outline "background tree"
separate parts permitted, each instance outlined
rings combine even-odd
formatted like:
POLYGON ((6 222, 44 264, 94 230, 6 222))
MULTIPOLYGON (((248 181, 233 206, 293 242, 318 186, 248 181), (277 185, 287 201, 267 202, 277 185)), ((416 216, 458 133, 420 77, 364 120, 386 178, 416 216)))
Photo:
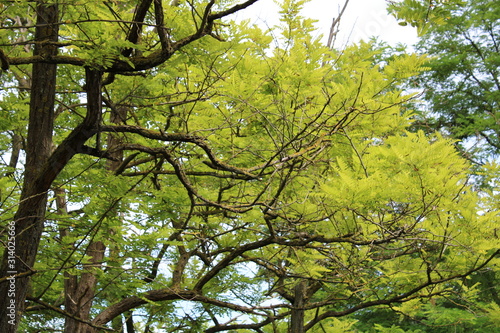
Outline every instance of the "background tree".
MULTIPOLYGON (((500 31, 498 27, 500 11, 488 1, 445 1, 441 2, 415 1, 402 1, 391 5, 397 17, 419 28, 421 35, 420 41, 416 46, 419 52, 430 55, 429 70, 425 72, 414 82, 417 88, 424 91, 424 103, 415 126, 430 131, 440 130, 446 136, 457 139, 457 145, 465 156, 474 162, 475 188, 488 198, 488 206, 496 206, 499 201, 495 191, 498 187, 498 167, 495 161, 498 154, 498 133, 499 87, 498 80, 500 31)), ((456 331, 466 332, 474 330, 496 331, 498 326, 498 282, 499 274, 497 266, 493 265, 472 276, 461 285, 455 285, 455 296, 437 303, 423 305, 419 312, 404 325, 407 329, 412 325, 425 324, 437 332, 446 331, 448 325, 453 325, 456 331)), ((493 233, 497 236, 497 225, 492 225, 493 233)), ((498 243, 496 236, 494 241, 498 243)))
MULTIPOLYGON (((218 331, 293 332, 320 331, 352 327, 354 321, 336 319, 377 307, 394 307, 428 298, 439 299, 453 293, 453 282, 480 270, 497 256, 491 226, 497 220, 495 207, 483 215, 476 211, 488 204, 467 185, 467 163, 455 153, 449 140, 406 131, 413 115, 406 107, 412 96, 402 92, 399 86, 422 69, 423 57, 395 53, 389 56, 375 43, 365 43, 340 51, 331 50, 312 37, 313 21, 299 17, 302 2, 286 1, 282 4, 280 35, 274 38, 247 23, 221 23, 220 19, 253 3, 186 3, 167 5, 160 1, 146 0, 133 4, 118 2, 21 3, 4 7, 3 52, 7 70, 4 74, 2 156, 11 156, 2 179, 4 235, 8 235, 10 221, 16 222, 16 303, 23 316, 18 331, 31 332, 48 329, 69 332, 124 331, 131 332, 176 331, 183 332, 218 331), (28 111, 24 101, 27 95, 32 100, 28 111)), ((7 245, 2 268, 2 298, 9 299, 10 253, 7 245)), ((0 331, 16 331, 2 312, 0 331)))
POLYGON ((437 129, 452 137, 460 140, 467 146, 470 156, 478 162, 483 162, 489 159, 491 154, 496 155, 500 146, 498 140, 498 115, 500 95, 499 67, 500 9, 491 5, 491 1, 446 1, 427 8, 415 1, 413 9, 403 2, 396 9, 400 18, 412 21, 416 19, 418 12, 426 20, 418 23, 423 33, 417 47, 420 52, 427 54, 431 57, 429 64, 430 69, 418 81, 418 86, 424 89, 430 112, 425 113, 424 125, 432 129, 437 129), (469 148, 474 145, 474 152, 469 148))

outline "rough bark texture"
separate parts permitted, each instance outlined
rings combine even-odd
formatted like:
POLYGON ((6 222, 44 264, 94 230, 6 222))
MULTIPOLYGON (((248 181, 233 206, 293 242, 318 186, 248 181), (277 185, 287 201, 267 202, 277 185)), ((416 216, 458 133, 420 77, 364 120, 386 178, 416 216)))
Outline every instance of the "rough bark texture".
POLYGON ((304 314, 305 310, 304 309, 306 289, 306 281, 300 281, 295 287, 294 294, 295 292, 293 307, 291 313, 291 320, 289 329, 289 333, 305 333, 304 326, 304 314))
MULTIPOLYGON (((97 278, 94 270, 99 268, 102 262, 104 255, 105 246, 101 241, 89 243, 86 253, 90 258, 90 263, 84 267, 85 271, 81 274, 80 279, 75 275, 66 274, 65 286, 65 309, 72 315, 85 321, 89 321, 90 317, 90 313, 97 283, 97 278)), ((89 326, 87 324, 73 318, 67 316, 65 323, 65 328, 64 332, 69 333, 82 333, 86 332, 89 326)))
POLYGON ((5 176, 9 176, 13 174, 14 174, 14 170, 16 169, 19 158, 20 152, 22 148, 22 138, 19 134, 15 133, 14 133, 12 137, 12 150, 11 157, 9 162, 9 166, 12 170, 8 172, 5 176))
POLYGON ((78 276, 65 273, 65 280, 64 284, 65 296, 65 310, 74 317, 66 317, 64 331, 66 333, 84 333, 88 329, 88 325, 82 321, 89 321, 90 317, 90 313, 97 283, 97 278, 94 272, 95 269, 99 269, 104 256, 105 246, 102 242, 98 241, 90 243, 86 250, 86 254, 90 257, 90 264, 84 266, 84 271, 78 279, 78 276))
MULTIPOLYGON (((0 284, 0 298, 3 304, 13 305, 10 310, 5 306, 0 307, 0 332, 5 333, 16 332, 21 314, 23 311, 29 283, 29 273, 33 268, 43 227, 46 205, 48 188, 41 186, 38 181, 42 167, 46 164, 52 149, 52 136, 54 117, 54 104, 56 84, 56 64, 36 63, 33 67, 28 131, 26 153, 26 162, 23 188, 20 203, 14 219, 15 227, 15 259, 9 261, 9 255, 14 254, 10 251, 6 251, 3 258, 0 277, 16 276, 15 283, 5 282, 0 284), (15 312, 13 317, 11 309, 15 312)), ((34 56, 56 56, 57 48, 49 43, 58 40, 58 10, 57 5, 40 3, 37 7, 37 25, 35 33, 35 40, 43 43, 36 43, 34 50, 34 56)))

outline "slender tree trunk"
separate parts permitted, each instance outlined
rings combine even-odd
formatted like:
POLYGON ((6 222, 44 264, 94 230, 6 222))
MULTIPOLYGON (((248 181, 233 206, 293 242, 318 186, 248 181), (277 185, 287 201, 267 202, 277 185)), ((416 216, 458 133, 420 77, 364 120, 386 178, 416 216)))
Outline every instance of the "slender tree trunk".
MULTIPOLYGON (((108 160, 106 167, 110 172, 114 173, 119 169, 123 162, 123 150, 120 148, 123 143, 121 136, 110 132, 107 137, 107 146, 109 150, 109 153, 113 160, 108 160)), ((118 244, 111 242, 109 250, 109 256, 107 259, 107 265, 110 270, 113 271, 115 267, 121 269, 124 260, 120 258, 120 253, 122 250, 118 244)), ((130 322, 133 326, 132 310, 126 316, 118 316, 112 320, 112 326, 117 332, 126 333, 134 333, 130 329, 130 322), (123 322, 125 319, 125 327, 123 322)), ((125 124, 128 113, 128 107, 116 106, 116 105, 110 108, 110 123, 115 124, 125 124)), ((118 210, 113 210, 118 219, 122 220, 125 217, 118 205, 118 210)), ((120 299, 116 299, 111 302, 118 301, 120 299)), ((113 234, 113 229, 109 231, 113 234)))
MULTIPOLYGON (((43 228, 47 198, 47 189, 38 182, 40 170, 47 161, 52 149, 53 116, 56 84, 56 64, 34 63, 32 69, 32 80, 24 181, 20 203, 14 219, 10 224, 8 244, 8 248, 4 253, 0 273, 0 278, 13 277, 0 283, 0 297, 2 304, 0 311, 0 332, 5 333, 16 332, 25 303, 29 281, 29 276, 34 264, 43 228)), ((46 4, 40 1, 37 7, 37 26, 35 32, 35 43, 34 54, 49 57, 57 53, 57 47, 50 43, 58 40, 58 8, 56 4, 46 4)))
POLYGON ((294 298, 294 302, 293 307, 291 313, 291 320, 289 329, 289 333, 305 333, 304 326, 304 311, 305 313, 304 307, 306 291, 307 286, 305 281, 301 280, 295 287, 294 294, 295 292, 294 298))
MULTIPOLYGON (((92 241, 87 246, 86 253, 90 258, 90 264, 84 265, 83 270, 80 276, 65 273, 65 281, 64 285, 65 295, 65 310, 73 316, 86 321, 90 321, 90 312, 95 295, 95 291, 97 283, 97 277, 94 271, 101 268, 106 248, 105 244, 101 241, 92 241)), ((98 71, 90 69, 86 69, 87 112, 100 115, 102 107, 102 73, 98 71)), ((66 317, 64 333, 85 333, 90 327, 83 322, 70 317, 66 317)), ((96 122, 101 123, 100 118, 96 122)))
POLYGON ((135 330, 133 317, 133 313, 132 311, 128 311, 126 317, 126 323, 127 333, 135 333, 135 330))
MULTIPOLYGON (((86 250, 86 254, 90 257, 90 264, 83 268, 86 269, 78 280, 78 276, 65 273, 64 287, 65 293, 65 300, 64 305, 67 312, 74 316, 89 322, 92 301, 95 294, 95 288, 97 283, 97 279, 93 271, 101 265, 105 248, 103 242, 92 242, 86 250)), ((69 333, 81 333, 86 332, 88 325, 74 318, 66 317, 64 332, 69 333)), ((67 215, 66 195, 63 188, 57 188, 53 190, 56 194, 56 201, 58 213, 62 215, 67 215)), ((60 232, 61 238, 69 235, 69 230, 61 227, 60 232)))
POLYGON ((19 134, 15 133, 14 133, 12 137, 12 148, 11 157, 9 163, 9 168, 11 168, 11 170, 6 173, 5 176, 10 176, 14 174, 16 169, 19 158, 20 152, 22 148, 22 138, 19 134))
MULTIPOLYGON (((86 321, 90 321, 90 313, 97 283, 97 278, 94 270, 99 269, 101 265, 104 256, 105 246, 102 242, 96 241, 89 244, 86 253, 90 258, 90 264, 84 266, 84 271, 79 278, 74 275, 66 275, 64 287, 66 292, 65 299, 65 309, 74 316, 86 321)), ((88 325, 72 318, 66 318, 64 332, 69 333, 85 333, 89 329, 88 325)))
MULTIPOLYGON (((90 257, 91 265, 85 268, 80 276, 65 273, 65 310, 75 317, 86 321, 90 321, 90 312, 92 303, 95 296, 95 291, 97 283, 96 270, 101 269, 106 249, 106 245, 101 241, 91 241, 87 247, 86 254, 90 257)), ((123 155, 123 151, 115 148, 121 145, 121 140, 117 135, 109 134, 107 138, 107 147, 113 160, 108 160, 106 167, 112 173, 120 166, 123 155)), ((64 333, 84 333, 93 330, 89 325, 70 317, 66 317, 64 333)), ((98 82, 94 82, 92 86, 87 82, 88 103, 93 103, 93 108, 101 108, 101 83, 100 79, 98 82)), ((127 113, 126 109, 117 108, 119 109, 111 108, 110 122, 117 124, 124 123, 127 113)), ((112 255, 118 256, 119 249, 111 248, 110 251, 112 255)), ((112 210, 117 214, 116 210, 112 210)))

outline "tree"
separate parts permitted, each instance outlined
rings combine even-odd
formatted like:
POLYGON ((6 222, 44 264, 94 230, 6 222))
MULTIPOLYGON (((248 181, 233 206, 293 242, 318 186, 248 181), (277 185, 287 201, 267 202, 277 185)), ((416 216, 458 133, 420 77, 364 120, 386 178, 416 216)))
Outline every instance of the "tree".
POLYGON ((413 55, 387 54, 375 43, 365 43, 340 51, 331 50, 312 37, 313 22, 299 16, 301 2, 283 2, 281 35, 275 39, 247 23, 223 23, 218 20, 253 3, 185 3, 166 5, 160 1, 144 0, 135 5, 121 2, 21 3, 3 7, 6 22, 2 31, 4 71, 2 150, 11 160, 5 164, 2 182, 2 219, 6 222, 4 246, 1 291, 3 299, 14 300, 15 316, 4 306, 0 323, 1 332, 33 332, 50 327, 63 332, 138 331, 217 332, 221 331, 290 332, 320 331, 332 326, 352 327, 352 321, 336 319, 375 307, 395 306, 425 298, 441 298, 452 292, 448 284, 482 269, 497 256, 490 227, 497 220, 496 208, 482 215, 476 212, 484 204, 466 182, 468 165, 445 138, 407 132, 413 114, 405 108, 411 98, 398 87, 419 71, 426 59, 413 55))
MULTIPOLYGON (((498 71, 498 40, 499 36, 498 23, 500 12, 487 1, 447 1, 431 3, 424 1, 402 1, 391 6, 398 18, 420 28, 421 38, 416 47, 420 53, 430 55, 429 70, 424 72, 419 79, 414 81, 414 86, 424 90, 423 98, 425 105, 415 126, 430 131, 440 130, 444 135, 457 139, 457 145, 465 156, 473 162, 475 188, 488 198, 488 205, 484 208, 498 205, 498 197, 496 193, 498 186, 498 166, 495 161, 498 154, 498 129, 497 118, 499 98, 498 71)), ((444 324, 455 326, 455 331, 469 332, 475 329, 493 331, 497 326, 499 300, 498 295, 498 267, 491 265, 460 284, 454 286, 456 293, 453 298, 432 304, 424 304, 412 318, 438 327, 444 324), (459 323, 455 318, 462 318, 459 323)), ((492 225, 493 234, 497 235, 497 227, 492 225)), ((432 330, 439 333, 439 327, 432 330)))
POLYGON ((401 19, 412 20, 416 15, 411 13, 425 12, 434 19, 426 24, 420 22, 420 26, 425 26, 422 37, 417 46, 418 50, 432 57, 429 63, 430 70, 425 73, 418 82, 420 87, 425 90, 425 99, 429 104, 429 111, 423 125, 443 131, 447 134, 462 141, 468 146, 475 144, 475 152, 470 156, 480 162, 486 161, 491 154, 497 154, 500 147, 498 140, 499 129, 498 124, 498 114, 500 97, 499 67, 500 63, 498 42, 500 34, 498 26, 500 11, 497 7, 492 8, 490 1, 452 1, 441 3, 430 9, 417 8, 412 11, 405 2, 396 9, 401 19))

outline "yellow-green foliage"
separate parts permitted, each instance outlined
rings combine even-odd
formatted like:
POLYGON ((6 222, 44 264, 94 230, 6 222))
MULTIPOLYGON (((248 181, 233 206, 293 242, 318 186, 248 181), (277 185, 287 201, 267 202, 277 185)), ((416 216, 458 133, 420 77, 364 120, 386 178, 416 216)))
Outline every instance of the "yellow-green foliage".
MULTIPOLYGON (((299 17, 302 1, 284 1, 280 27, 271 34, 245 22, 215 22, 212 34, 184 46, 161 65, 139 72, 104 74, 102 123, 98 127, 103 130, 84 143, 92 155, 78 154, 66 164, 49 193, 63 188, 68 213, 50 199, 40 253, 35 266, 41 272, 33 275, 33 295, 55 309, 48 315, 58 330, 67 316, 60 316, 68 276, 88 277, 89 245, 101 241, 106 247, 104 260, 90 270, 98 280, 90 317, 118 304, 135 304, 130 310, 139 328, 147 324, 167 330, 203 331, 224 324, 229 332, 248 332, 250 326, 230 327, 262 322, 261 332, 285 332, 296 297, 296 286, 305 285, 305 323, 314 332, 353 332, 357 320, 338 318, 379 305, 393 304, 404 313, 417 311, 417 299, 450 295, 449 281, 477 268, 498 246, 492 230, 498 223, 498 194, 494 189, 479 196, 468 180, 469 163, 456 152, 452 142, 440 136, 409 131, 413 114, 410 105, 414 95, 401 89, 405 82, 425 68, 425 57, 400 53, 374 42, 352 45, 343 50, 327 49, 314 34, 313 21, 299 17), (125 119, 116 120, 117 110, 125 110, 125 119), (124 155, 107 161, 108 153, 124 155)), ((107 71, 115 60, 131 61, 124 50, 131 47, 134 58, 158 51, 159 40, 152 8, 146 16, 141 39, 135 46, 125 40, 133 14, 131 1, 72 1, 61 3, 60 55, 83 59, 86 67, 107 71)), ((58 66, 54 145, 59 145, 80 124, 87 113, 84 69, 68 64, 58 66)), ((26 90, 2 94, 0 147, 2 156, 10 154, 11 133, 25 134, 27 126, 26 90)), ((164 6, 168 36, 175 42, 196 30, 207 4, 197 1, 164 6)), ((1 221, 12 217, 22 182, 22 169, 13 176, 0 178, 1 221)), ((1 79, 12 86, 30 68, 21 66, 1 79)), ((35 306, 34 315, 22 324, 27 328, 44 327, 35 306)), ((13 41, 8 56, 29 56, 28 51, 13 41)), ((494 183, 499 169, 492 163, 484 168, 494 183)), ((0 30, 2 40, 18 40, 9 29, 0 30)), ((4 15, 20 15, 20 9, 10 6, 4 15)), ((473 298, 477 290, 469 285, 464 295, 473 298)), ((499 310, 492 305, 488 313, 494 321, 499 310)), ((216 4, 217 10, 230 4, 225 2, 216 4)))

